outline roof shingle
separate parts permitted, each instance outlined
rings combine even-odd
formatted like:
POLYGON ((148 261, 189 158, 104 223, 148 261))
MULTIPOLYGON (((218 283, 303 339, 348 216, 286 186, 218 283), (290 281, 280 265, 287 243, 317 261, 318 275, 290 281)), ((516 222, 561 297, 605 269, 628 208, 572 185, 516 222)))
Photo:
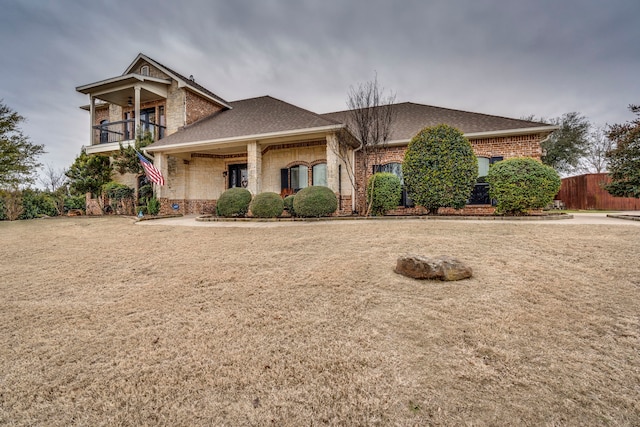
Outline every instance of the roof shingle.
MULTIPOLYGON (((390 141, 397 141, 410 140, 425 127, 446 124, 456 128, 466 134, 471 133, 488 132, 549 126, 547 124, 503 117, 419 104, 406 102, 393 105, 395 116, 392 126, 390 137, 390 141)), ((322 114, 323 117, 343 123, 348 122, 349 110, 322 114)))
POLYGON ((262 96, 228 103, 233 109, 220 111, 189 126, 183 128, 177 132, 153 144, 150 148, 192 142, 217 140, 221 139, 288 131, 310 129, 327 126, 340 125, 335 121, 317 114, 269 96, 262 96))

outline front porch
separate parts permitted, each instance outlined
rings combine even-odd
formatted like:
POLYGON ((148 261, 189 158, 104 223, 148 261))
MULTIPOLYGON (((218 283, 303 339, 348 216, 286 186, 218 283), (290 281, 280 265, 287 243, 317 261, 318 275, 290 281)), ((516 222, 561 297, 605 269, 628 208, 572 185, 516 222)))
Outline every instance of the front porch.
POLYGON ((338 196, 340 212, 351 214, 352 210, 351 196, 352 190, 350 182, 344 169, 346 167, 337 156, 334 147, 336 143, 334 134, 305 138, 295 138, 216 144, 201 148, 197 151, 181 152, 168 150, 158 151, 150 150, 154 155, 154 165, 165 175, 165 187, 156 186, 156 195, 161 202, 161 213, 204 214, 215 213, 216 201, 225 190, 235 187, 245 187, 254 195, 264 192, 273 192, 283 195, 290 194, 301 188, 312 185, 320 185, 330 187, 338 196))

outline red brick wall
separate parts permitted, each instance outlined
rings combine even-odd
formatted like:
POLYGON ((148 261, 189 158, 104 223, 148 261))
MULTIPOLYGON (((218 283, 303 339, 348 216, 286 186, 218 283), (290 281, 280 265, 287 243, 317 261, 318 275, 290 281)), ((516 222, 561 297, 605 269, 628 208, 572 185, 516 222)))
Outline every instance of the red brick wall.
POLYGON ((201 119, 221 110, 222 108, 210 101, 205 99, 198 95, 188 90, 186 92, 186 125, 189 125, 201 119))
MULTIPOLYGON (((501 156, 505 158, 522 157, 530 157, 540 160, 541 156, 540 141, 544 135, 537 134, 477 139, 470 140, 474 153, 479 157, 492 157, 501 156)), ((359 212, 366 212, 365 193, 366 182, 373 172, 373 164, 402 163, 407 146, 394 146, 385 148, 381 153, 369 155, 367 170, 364 170, 364 163, 362 154, 358 155, 356 161, 356 175, 363 184, 358 190, 356 207, 359 212)), ((479 205, 466 207, 462 210, 439 210, 440 213, 472 215, 486 213, 492 213, 496 210, 492 206, 479 205)), ((389 213, 399 215, 420 215, 426 213, 424 209, 420 207, 413 208, 399 208, 389 213)))
POLYGON ((189 199, 173 199, 161 198, 160 201, 161 205, 159 215, 165 215, 179 213, 184 215, 195 214, 215 214, 217 200, 189 199), (179 209, 175 211, 172 207, 174 203, 179 205, 179 209))

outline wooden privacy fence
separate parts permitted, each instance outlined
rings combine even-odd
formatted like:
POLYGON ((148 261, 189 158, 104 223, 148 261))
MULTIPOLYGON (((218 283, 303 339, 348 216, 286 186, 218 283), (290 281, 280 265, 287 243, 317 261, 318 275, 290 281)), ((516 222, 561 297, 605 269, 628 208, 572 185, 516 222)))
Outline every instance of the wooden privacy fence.
POLYGON ((562 179, 562 184, 556 199, 561 200, 565 205, 567 209, 597 210, 640 210, 640 199, 635 198, 615 197, 609 194, 602 186, 610 182, 610 177, 605 173, 594 174, 586 174, 562 179))

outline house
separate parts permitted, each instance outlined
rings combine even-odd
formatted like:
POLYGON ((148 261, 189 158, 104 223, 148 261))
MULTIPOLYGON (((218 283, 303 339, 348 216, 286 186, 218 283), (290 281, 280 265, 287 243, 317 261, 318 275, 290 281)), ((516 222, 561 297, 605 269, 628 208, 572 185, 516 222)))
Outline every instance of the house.
MULTIPOLYGON (((405 102, 394 105, 395 118, 389 140, 376 165, 371 158, 372 170, 363 170, 362 154, 356 140, 345 156, 338 156, 338 133, 346 131, 349 111, 318 114, 269 96, 228 102, 194 81, 140 53, 120 76, 77 87, 77 91, 89 96, 89 105, 84 107, 90 114, 90 142, 85 148, 88 154, 109 154, 117 150, 120 143, 131 144, 137 131, 149 132, 156 141, 145 149, 165 178, 165 185, 154 188, 164 213, 175 211, 186 214, 214 212, 217 198, 227 189, 241 186, 256 194, 267 191, 287 194, 310 185, 322 185, 331 188, 339 198, 339 215, 364 210, 364 185, 357 194, 349 177, 351 171, 362 184, 372 172, 382 170, 401 174, 400 166, 409 140, 425 127, 444 123, 460 129, 470 141, 479 160, 479 176, 485 176, 491 163, 505 158, 525 156, 541 158, 541 143, 556 127, 534 122, 405 102)), ((479 182, 465 212, 489 212, 493 210, 486 195, 486 185, 479 182)), ((414 206, 406 195, 395 213, 421 213, 423 208, 414 206)), ((124 175, 117 179, 135 189, 139 186, 143 177, 124 175)))

